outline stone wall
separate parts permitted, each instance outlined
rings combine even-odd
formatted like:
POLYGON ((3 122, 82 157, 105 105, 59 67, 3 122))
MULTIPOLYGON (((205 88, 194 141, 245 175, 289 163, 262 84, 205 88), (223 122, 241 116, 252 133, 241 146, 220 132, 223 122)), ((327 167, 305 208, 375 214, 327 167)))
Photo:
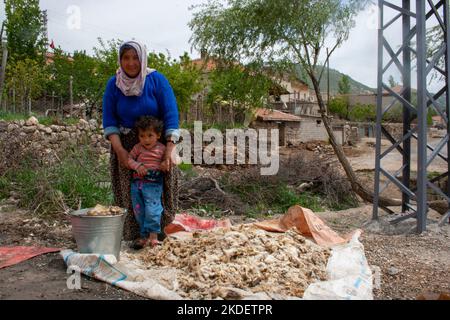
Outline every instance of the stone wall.
MULTIPOLYGON (((288 121, 280 123, 273 121, 266 121, 256 120, 252 122, 251 127, 257 129, 279 129, 280 135, 284 134, 282 128, 284 124, 285 145, 299 145, 302 143, 314 141, 328 141, 328 135, 321 119, 316 117, 302 117, 302 120, 298 122, 288 122, 288 121)), ((280 136, 280 141, 284 140, 280 136)))
POLYGON ((0 140, 6 139, 12 134, 25 138, 38 149, 57 151, 71 143, 87 143, 93 146, 101 155, 109 153, 109 143, 103 138, 103 130, 99 125, 96 120, 92 120, 88 121, 80 119, 78 124, 74 125, 50 125, 48 126, 40 124, 36 118, 32 117, 27 120, 7 121, 0 121, 0 140))
POLYGON ((300 125, 300 142, 321 141, 328 141, 329 137, 324 125, 320 118, 312 117, 310 118, 303 116, 300 125))

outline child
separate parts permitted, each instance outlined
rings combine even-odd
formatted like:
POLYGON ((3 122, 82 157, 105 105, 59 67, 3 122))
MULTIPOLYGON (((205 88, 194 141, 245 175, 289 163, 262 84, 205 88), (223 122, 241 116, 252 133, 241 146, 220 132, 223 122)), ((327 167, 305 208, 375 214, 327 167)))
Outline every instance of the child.
POLYGON ((161 170, 161 165, 166 147, 158 141, 161 136, 163 128, 163 123, 154 117, 144 116, 139 118, 135 125, 138 131, 139 142, 132 150, 129 154, 128 164, 130 168, 134 170, 131 186, 131 195, 134 214, 140 227, 141 238, 133 242, 132 247, 135 249, 141 249, 149 244, 155 247, 158 243, 157 236, 161 231, 160 221, 163 210, 161 201, 163 186, 163 174, 161 170))

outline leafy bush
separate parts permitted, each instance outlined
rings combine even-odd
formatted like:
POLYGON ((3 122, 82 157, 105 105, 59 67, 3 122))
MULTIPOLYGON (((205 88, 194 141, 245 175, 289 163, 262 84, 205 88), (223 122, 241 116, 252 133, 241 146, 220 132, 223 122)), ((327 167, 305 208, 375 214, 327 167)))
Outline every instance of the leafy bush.
POLYGON ((354 121, 362 121, 360 122, 375 121, 376 119, 376 107, 371 105, 364 105, 358 104, 351 108, 349 115, 349 120, 354 121))
POLYGON ((348 102, 345 98, 341 97, 338 97, 331 100, 330 99, 329 107, 329 111, 333 114, 338 116, 343 119, 348 119, 349 115, 349 107, 348 102))

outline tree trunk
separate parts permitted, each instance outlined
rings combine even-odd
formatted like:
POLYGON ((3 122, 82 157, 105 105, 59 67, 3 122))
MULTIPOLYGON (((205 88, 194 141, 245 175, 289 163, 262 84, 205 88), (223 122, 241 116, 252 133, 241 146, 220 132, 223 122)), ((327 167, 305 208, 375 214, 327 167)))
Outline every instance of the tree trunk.
MULTIPOLYGON (((342 166, 351 185, 353 191, 358 195, 365 201, 373 203, 374 201, 374 194, 363 186, 359 181, 343 151, 342 147, 338 144, 334 136, 334 134, 330 125, 321 93, 319 84, 314 74, 310 73, 310 77, 312 81, 316 94, 317 99, 319 106, 322 119, 327 132, 329 137, 330 142, 337 157, 342 166)), ((399 199, 392 199, 383 197, 379 197, 379 206, 383 208, 383 207, 394 206, 400 206, 403 202, 399 199)))

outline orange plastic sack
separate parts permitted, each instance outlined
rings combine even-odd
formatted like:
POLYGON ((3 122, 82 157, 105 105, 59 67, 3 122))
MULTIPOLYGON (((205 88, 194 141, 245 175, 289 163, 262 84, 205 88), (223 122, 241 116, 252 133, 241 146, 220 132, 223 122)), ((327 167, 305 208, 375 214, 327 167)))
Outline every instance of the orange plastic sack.
POLYGON ((20 246, 18 247, 0 247, 0 269, 11 266, 32 258, 36 256, 48 253, 55 252, 59 252, 61 249, 53 248, 31 247, 26 247, 20 246))
POLYGON ((208 219, 202 219, 198 217, 186 214, 177 214, 173 222, 167 226, 166 226, 164 230, 166 234, 170 234, 182 231, 188 232, 210 230, 219 227, 231 227, 231 223, 229 219, 220 220, 208 219))
POLYGON ((288 209, 287 213, 280 218, 261 222, 255 223, 256 226, 267 231, 278 232, 285 232, 290 229, 295 227, 298 232, 304 236, 312 238, 317 244, 324 246, 331 246, 347 242, 351 239, 351 235, 343 237, 340 236, 330 228, 309 209, 296 205, 288 209))

